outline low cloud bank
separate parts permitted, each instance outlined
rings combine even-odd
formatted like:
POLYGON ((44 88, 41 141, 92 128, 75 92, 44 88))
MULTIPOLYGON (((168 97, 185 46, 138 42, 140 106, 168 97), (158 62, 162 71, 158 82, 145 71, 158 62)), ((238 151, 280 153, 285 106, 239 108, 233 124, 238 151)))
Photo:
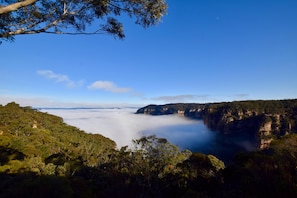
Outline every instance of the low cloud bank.
POLYGON ((67 124, 75 126, 87 132, 92 133, 100 134, 113 140, 116 142, 119 148, 126 145, 130 146, 133 139, 137 139, 144 135, 150 135, 154 134, 160 137, 166 138, 171 142, 185 149, 191 144, 196 143, 194 144, 204 143, 210 140, 213 136, 200 121, 192 120, 174 115, 170 116, 153 116, 134 114, 137 109, 129 108, 123 109, 42 109, 42 111, 62 117, 67 124))
POLYGON ((225 135, 211 131, 204 125, 202 121, 188 119, 177 115, 154 116, 135 114, 136 109, 130 108, 119 109, 115 108, 116 109, 41 109, 42 111, 62 117, 67 124, 77 127, 89 133, 100 134, 113 140, 116 142, 118 148, 125 146, 132 146, 132 140, 137 139, 144 135, 155 135, 158 137, 166 138, 170 142, 183 150, 188 149, 194 152, 201 152, 207 154, 213 154, 226 163, 230 162, 234 155, 239 151, 252 151, 256 149, 255 141, 244 135, 232 136, 225 135))

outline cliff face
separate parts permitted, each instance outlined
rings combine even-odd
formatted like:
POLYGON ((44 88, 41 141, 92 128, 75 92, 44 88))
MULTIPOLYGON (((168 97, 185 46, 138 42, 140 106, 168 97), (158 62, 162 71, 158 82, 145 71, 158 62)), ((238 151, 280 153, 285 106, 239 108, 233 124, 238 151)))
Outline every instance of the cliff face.
POLYGON ((224 134, 230 134, 247 133, 255 137, 260 148, 264 148, 268 146, 272 140, 284 135, 297 132, 297 100, 276 100, 274 101, 247 101, 223 103, 201 104, 179 104, 157 105, 151 105, 139 109, 136 113, 140 114, 159 115, 177 114, 191 118, 203 120, 205 125, 211 129, 224 134))
POLYGON ((140 114, 157 115, 165 115, 176 114, 196 119, 202 119, 202 113, 206 105, 205 104, 185 103, 179 103, 177 104, 155 105, 149 105, 145 107, 141 108, 137 110, 136 114, 140 114))

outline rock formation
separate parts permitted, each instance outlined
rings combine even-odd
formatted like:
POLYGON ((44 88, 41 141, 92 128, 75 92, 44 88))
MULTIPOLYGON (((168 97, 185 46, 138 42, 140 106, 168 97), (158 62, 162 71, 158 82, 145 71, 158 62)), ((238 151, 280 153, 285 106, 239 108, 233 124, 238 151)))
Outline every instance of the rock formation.
POLYGON ((192 103, 190 104, 184 103, 161 105, 151 105, 141 108, 136 112, 137 114, 160 115, 178 114, 179 115, 195 119, 199 119, 203 120, 204 124, 211 129, 224 134, 232 134, 247 133, 255 137, 258 143, 258 147, 262 149, 268 147, 272 140, 284 135, 297 132, 297 99, 291 100, 271 100, 243 101, 227 102, 221 103, 199 104, 192 103))

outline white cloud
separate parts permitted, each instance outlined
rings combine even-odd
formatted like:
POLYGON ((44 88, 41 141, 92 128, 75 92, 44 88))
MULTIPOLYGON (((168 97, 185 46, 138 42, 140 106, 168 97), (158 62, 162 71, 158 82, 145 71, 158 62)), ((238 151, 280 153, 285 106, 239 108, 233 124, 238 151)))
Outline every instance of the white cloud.
POLYGON ((57 74, 50 70, 38 70, 37 73, 39 75, 46 77, 46 78, 55 80, 57 82, 65 83, 67 87, 71 88, 76 87, 81 87, 83 85, 83 81, 82 80, 78 81, 74 81, 70 79, 67 75, 61 74, 57 74))
POLYGON ((239 94, 235 94, 235 98, 242 99, 247 99, 249 96, 249 94, 243 93, 239 94))
POLYGON ((88 89, 93 90, 103 90, 115 93, 124 93, 129 92, 132 90, 129 88, 118 87, 117 85, 110 81, 96 81, 93 83, 89 86, 88 85, 88 89))
POLYGON ((187 101, 199 102, 199 100, 204 100, 208 99, 208 95, 196 95, 186 94, 184 95, 167 96, 163 96, 151 98, 153 100, 157 100, 167 102, 189 102, 187 101))

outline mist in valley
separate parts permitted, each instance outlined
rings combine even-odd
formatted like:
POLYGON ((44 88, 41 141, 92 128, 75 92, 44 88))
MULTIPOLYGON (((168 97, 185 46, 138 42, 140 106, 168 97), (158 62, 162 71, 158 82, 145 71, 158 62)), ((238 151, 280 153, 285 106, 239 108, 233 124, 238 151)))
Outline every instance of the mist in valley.
POLYGON ((118 148, 125 146, 132 146, 132 140, 137 139, 143 136, 155 135, 161 138, 165 138, 171 143, 183 150, 188 149, 194 152, 201 152, 207 154, 212 154, 226 161, 230 161, 234 154, 239 151, 251 151, 256 149, 255 141, 250 138, 242 135, 229 137, 210 130, 204 125, 202 120, 195 120, 175 115, 154 116, 139 114, 135 114, 137 109, 133 108, 110 108, 106 109, 41 109, 41 111, 62 117, 65 123, 76 127, 89 133, 100 134, 111 139, 116 142, 118 148))

